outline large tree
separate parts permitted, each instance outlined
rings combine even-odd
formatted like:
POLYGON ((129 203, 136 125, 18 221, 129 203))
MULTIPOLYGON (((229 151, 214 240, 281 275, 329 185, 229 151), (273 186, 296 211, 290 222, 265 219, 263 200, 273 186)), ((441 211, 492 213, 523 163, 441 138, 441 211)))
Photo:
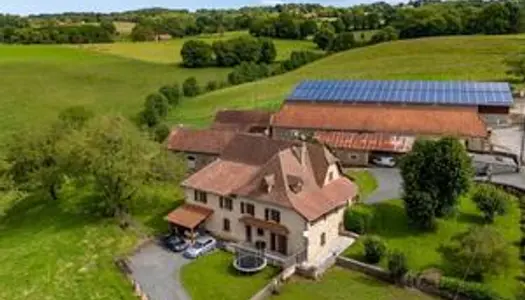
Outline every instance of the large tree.
POLYGON ((213 51, 211 45, 203 41, 195 40, 190 40, 185 42, 180 52, 182 57, 184 66, 190 68, 196 68, 209 66, 213 61, 213 51))
POLYGON ((134 205, 146 197, 141 197, 145 189, 166 183, 176 185, 185 171, 184 166, 177 157, 173 157, 156 143, 147 138, 144 133, 139 130, 123 117, 110 117, 106 116, 95 119, 87 124, 82 130, 70 135, 66 143, 62 144, 70 166, 67 170, 68 178, 75 181, 79 186, 90 187, 94 193, 93 197, 89 197, 90 207, 96 208, 98 213, 123 219, 134 205))
MULTIPOLYGON (((403 158, 400 162, 401 173, 403 180, 403 185, 405 205, 409 217, 419 215, 441 217, 453 211, 457 203, 459 196, 467 192, 471 184, 473 173, 473 169, 471 161, 464 146, 460 143, 458 139, 451 137, 447 137, 439 140, 417 140, 414 145, 412 151, 403 158), (423 197, 425 202, 432 202, 427 204, 419 204, 415 206, 424 205, 425 211, 420 213, 416 212, 411 212, 407 209, 414 206, 410 201, 421 202, 423 197), (432 207, 434 214, 429 214, 428 207, 432 207), (421 194, 425 194, 424 198, 421 194)), ((430 224, 422 220, 417 220, 411 219, 421 224, 430 224)))

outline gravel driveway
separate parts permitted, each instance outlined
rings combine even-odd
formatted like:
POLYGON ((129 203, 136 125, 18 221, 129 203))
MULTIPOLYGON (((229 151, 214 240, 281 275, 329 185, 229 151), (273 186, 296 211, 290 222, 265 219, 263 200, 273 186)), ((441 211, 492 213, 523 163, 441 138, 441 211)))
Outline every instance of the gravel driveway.
POLYGON ((190 261, 181 255, 167 250, 155 243, 151 243, 140 250, 129 258, 133 278, 139 283, 142 289, 148 296, 150 300, 189 300, 190 298, 182 286, 180 279, 180 271, 181 267, 190 261))

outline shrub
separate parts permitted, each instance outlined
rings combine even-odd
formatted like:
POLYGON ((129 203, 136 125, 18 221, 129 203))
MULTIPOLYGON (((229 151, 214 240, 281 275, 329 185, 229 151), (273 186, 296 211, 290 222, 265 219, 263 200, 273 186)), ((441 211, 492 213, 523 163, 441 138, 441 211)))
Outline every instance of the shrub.
POLYGON ((365 237, 363 244, 364 244, 364 253, 365 261, 369 263, 375 264, 379 262, 385 253, 386 251, 386 246, 385 244, 379 237, 375 236, 365 237))
POLYGON ((184 96, 189 97, 194 97, 200 94, 200 88, 199 86, 196 78, 192 76, 186 79, 183 84, 183 92, 184 96))
POLYGON ((397 30, 395 28, 391 26, 387 26, 373 35, 370 41, 370 44, 375 44, 389 41, 396 40, 399 38, 399 34, 397 30))
POLYGON ((197 40, 190 40, 185 42, 180 52, 182 57, 183 62, 183 66, 190 68, 196 68, 209 66, 213 61, 213 53, 212 46, 205 42, 197 40))
POLYGON ((218 89, 219 87, 219 85, 217 81, 213 80, 212 80, 208 82, 206 86, 206 91, 213 91, 218 89))
POLYGON ((338 34, 330 45, 330 51, 335 52, 343 51, 346 50, 350 49, 356 45, 356 43, 354 35, 352 32, 345 32, 338 34))
POLYGON ((152 94, 148 95, 144 104, 144 108, 141 112, 139 118, 140 116, 140 123, 149 127, 153 127, 157 125, 162 119, 166 117, 168 112, 169 106, 167 99, 161 94, 157 93, 152 94))
POLYGON ((235 67, 233 71, 228 74, 228 82, 233 85, 240 84, 253 81, 262 78, 267 77, 271 74, 269 66, 265 64, 258 64, 251 62, 244 62, 239 65, 235 67))
POLYGON ((323 57, 324 55, 322 54, 309 51, 293 51, 290 56, 290 58, 286 60, 281 63, 281 69, 285 71, 289 71, 300 67, 323 57))
POLYGON ((506 212, 508 204, 512 199, 513 196, 509 194, 503 190, 494 186, 490 184, 480 184, 476 186, 472 199, 476 204, 477 208, 482 212, 486 221, 492 224, 496 215, 504 215, 506 212))
POLYGON ((359 234, 364 234, 369 230, 373 220, 373 213, 371 209, 364 205, 354 205, 346 210, 344 218, 344 223, 345 229, 359 234))
POLYGON ((172 85, 167 85, 163 86, 159 89, 159 93, 161 93, 167 100, 170 105, 177 105, 180 99, 181 95, 180 87, 178 83, 176 83, 172 85))
POLYGON ((330 28, 322 28, 322 29, 318 31, 315 35, 313 40, 314 42, 320 49, 325 50, 329 49, 332 43, 336 36, 335 32, 330 28))
POLYGON ((260 41, 261 45, 259 62, 268 64, 272 63, 275 59, 277 54, 277 51, 274 42, 270 39, 261 39, 260 41))
POLYGON ((162 143, 167 138, 170 133, 170 128, 164 123, 163 123, 156 125, 153 131, 153 136, 154 140, 160 143, 162 143))
POLYGON ((443 276, 440 281, 439 286, 440 289, 451 293, 460 295, 472 300, 493 300, 500 299, 502 298, 485 285, 480 283, 470 282, 464 281, 459 279, 448 277, 443 276))
POLYGON ((134 26, 131 32, 130 36, 133 42, 134 41, 140 42, 145 41, 151 41, 155 39, 155 32, 152 27, 147 25, 141 24, 136 24, 138 25, 134 26))
POLYGON ((396 250, 389 254, 388 259, 388 269, 392 277, 393 278, 397 281, 401 279, 408 271, 408 268, 405 254, 399 251, 396 250))

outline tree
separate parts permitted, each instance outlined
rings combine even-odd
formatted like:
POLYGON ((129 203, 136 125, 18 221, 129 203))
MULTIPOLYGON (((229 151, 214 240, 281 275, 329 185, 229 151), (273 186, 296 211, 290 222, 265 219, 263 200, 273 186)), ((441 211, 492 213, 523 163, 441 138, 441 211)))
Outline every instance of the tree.
POLYGON ((271 39, 261 39, 260 42, 261 43, 260 48, 261 46, 260 53, 260 57, 259 62, 269 64, 273 62, 275 60, 277 53, 276 47, 271 39))
POLYGON ((328 28, 321 28, 315 35, 313 40, 314 42, 320 49, 325 50, 329 49, 329 48, 336 36, 334 32, 328 28))
POLYGON ((110 20, 104 20, 100 22, 100 27, 111 35, 113 35, 117 33, 117 31, 116 27, 112 21, 110 20))
POLYGON ((386 252, 386 246, 385 244, 379 237, 375 236, 369 236, 371 237, 366 237, 363 243, 364 245, 364 255, 366 262, 374 264, 378 263, 386 252))
POLYGON ((316 21, 309 19, 311 20, 306 20, 301 23, 300 25, 300 29, 301 37, 305 38, 316 33, 318 28, 316 21))
POLYGON ((435 228, 435 218, 436 202, 432 195, 428 192, 415 190, 405 194, 403 197, 404 205, 407 216, 410 222, 421 229, 425 229, 427 230, 435 228))
POLYGON ((399 251, 396 250, 389 254, 388 259, 388 264, 387 262, 388 269, 392 277, 397 281, 398 281, 408 272, 408 268, 405 254, 399 251))
POLYGON ((190 68, 196 68, 209 66, 213 60, 212 56, 213 52, 211 45, 203 41, 195 40, 190 40, 184 43, 180 53, 182 57, 184 66, 190 68))
POLYGON ((133 28, 130 35, 132 41, 138 42, 147 41, 151 41, 155 40, 156 35, 154 30, 151 26, 140 24, 136 24, 133 28))
POLYGON ((476 186, 472 199, 476 204, 477 208, 482 212, 486 221, 492 224, 496 215, 504 215, 506 212, 508 204, 511 200, 512 196, 501 189, 489 184, 480 184, 476 186))
MULTIPOLYGON (((405 208, 416 207, 409 204, 406 199, 414 200, 420 198, 423 193, 429 194, 425 197, 425 201, 433 201, 424 205, 435 209, 433 214, 437 217, 442 217, 452 212, 456 207, 458 198, 463 194, 467 192, 471 184, 473 175, 473 169, 470 157, 468 155, 464 146, 460 143, 458 139, 451 137, 446 137, 436 141, 430 140, 417 140, 414 144, 412 151, 403 157, 400 161, 400 167, 403 180, 403 187, 405 204, 405 208)), ((433 215, 426 209, 419 214, 425 215, 433 215)), ((416 215, 407 210, 407 216, 416 215)), ((418 223, 418 220, 411 220, 418 223)))
POLYGON ((488 226, 475 226, 470 228, 465 232, 454 236, 449 243, 441 246, 439 250, 443 259, 451 269, 471 279, 481 280, 486 274, 497 274, 508 266, 509 262, 508 258, 510 254, 508 251, 509 245, 503 236, 496 230, 488 226))
POLYGON ((330 51, 337 52, 346 50, 350 49, 356 44, 354 34, 351 32, 342 32, 344 33, 337 34, 335 38, 331 44, 330 45, 330 51))
POLYGON ((159 90, 159 93, 163 95, 167 100, 169 104, 173 106, 178 104, 180 100, 181 96, 180 86, 177 82, 172 85, 166 85, 162 86, 159 90))
POLYGON ((15 182, 12 179, 9 173, 10 167, 9 163, 3 158, 0 158, 0 218, 4 216, 7 211, 19 200, 25 196, 25 193, 17 189, 15 182))
POLYGON ((332 27, 333 26, 335 33, 341 33, 345 32, 346 28, 345 23, 339 18, 337 18, 337 19, 331 22, 332 27))
POLYGON ((512 75, 519 77, 522 82, 525 82, 525 54, 515 54, 504 59, 504 63, 507 67, 507 74, 512 75))
POLYGON ((168 101, 162 94, 158 93, 154 93, 147 96, 144 105, 144 107, 140 114, 140 123, 152 128, 159 124, 162 119, 166 117, 169 109, 169 105, 168 101))
MULTIPOLYGON (((167 159, 167 152, 156 143, 148 139, 142 132, 123 117, 112 117, 104 116, 91 121, 81 130, 69 136, 67 142, 63 144, 64 151, 67 155, 67 160, 70 166, 66 175, 80 186, 85 186, 91 188, 94 195, 85 199, 90 208, 100 215, 118 218, 123 221, 133 207, 141 204, 148 197, 141 197, 142 191, 162 183, 176 184, 184 173, 184 165, 179 160, 167 159)), ((76 206, 81 203, 72 203, 76 206)))
POLYGON ((187 78, 183 83, 183 92, 184 96, 189 97, 194 97, 200 94, 200 88, 199 86, 196 78, 192 76, 192 77, 187 78))
POLYGON ((373 44, 390 41, 397 40, 399 36, 397 31, 394 27, 390 26, 388 26, 384 28, 375 33, 372 37, 370 41, 371 44, 373 44))
POLYGON ((153 131, 153 136, 155 141, 160 143, 164 142, 169 135, 170 134, 170 130, 169 126, 164 123, 161 123, 156 126, 155 127, 153 131))

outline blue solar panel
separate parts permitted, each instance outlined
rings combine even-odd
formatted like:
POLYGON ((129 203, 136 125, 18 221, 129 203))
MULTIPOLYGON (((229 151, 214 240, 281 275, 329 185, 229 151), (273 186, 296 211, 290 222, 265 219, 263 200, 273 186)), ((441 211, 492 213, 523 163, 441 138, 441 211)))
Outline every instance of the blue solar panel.
POLYGON ((492 82, 446 81, 395 81, 351 80, 347 81, 327 80, 306 80, 298 84, 287 100, 292 101, 328 101, 384 103, 439 104, 478 105, 489 105, 510 106, 513 102, 511 91, 508 83, 492 82))

